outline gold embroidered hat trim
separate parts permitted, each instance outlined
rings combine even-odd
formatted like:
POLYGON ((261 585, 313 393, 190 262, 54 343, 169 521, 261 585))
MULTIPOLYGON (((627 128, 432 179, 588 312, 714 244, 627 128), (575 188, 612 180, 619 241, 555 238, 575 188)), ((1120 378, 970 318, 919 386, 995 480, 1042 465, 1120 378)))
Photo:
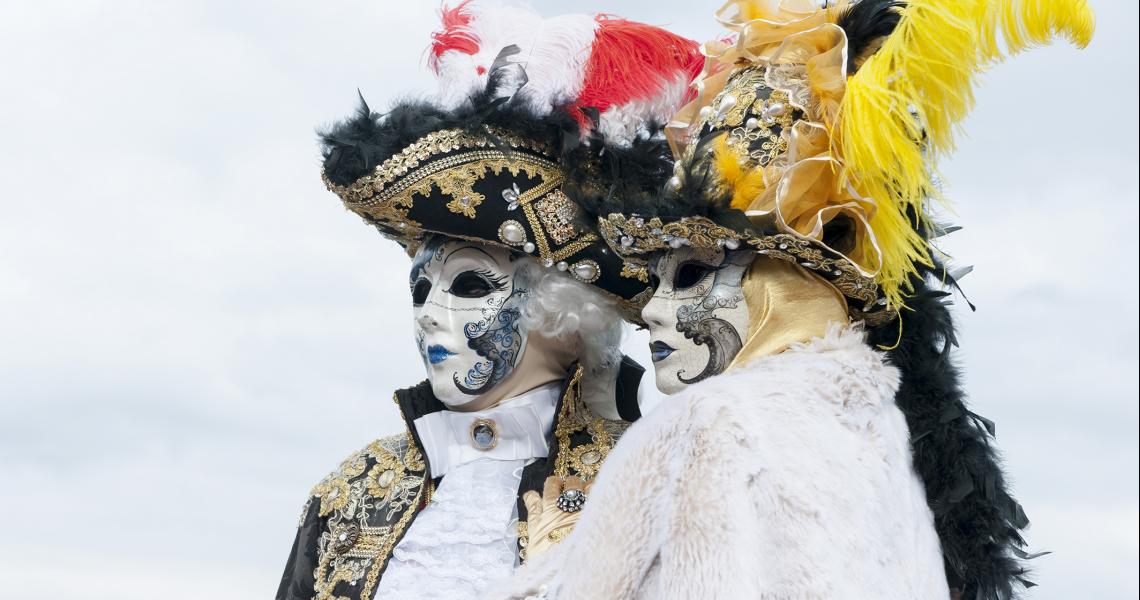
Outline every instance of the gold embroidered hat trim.
POLYGON ((653 254, 688 246, 697 248, 734 250, 744 248, 796 265, 820 275, 848 299, 849 315, 853 321, 862 321, 872 326, 892 321, 898 312, 889 308, 873 277, 867 275, 847 258, 812 240, 788 233, 763 233, 751 228, 740 230, 723 226, 706 217, 691 217, 667 222, 658 217, 646 218, 615 213, 599 219, 599 230, 606 242, 624 261, 621 276, 649 278, 648 259, 653 254))

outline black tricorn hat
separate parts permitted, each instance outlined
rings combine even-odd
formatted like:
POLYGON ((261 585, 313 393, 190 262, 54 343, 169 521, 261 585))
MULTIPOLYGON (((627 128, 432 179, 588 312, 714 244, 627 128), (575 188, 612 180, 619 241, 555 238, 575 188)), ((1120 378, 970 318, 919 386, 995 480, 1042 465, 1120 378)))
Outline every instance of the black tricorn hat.
MULTIPOLYGON (((486 87, 457 108, 447 109, 426 101, 401 101, 386 113, 373 113, 363 99, 355 115, 322 133, 324 182, 350 209, 413 255, 427 238, 438 235, 500 246, 535 258, 546 267, 555 268, 616 298, 627 318, 634 320, 651 294, 646 273, 629 271, 597 232, 597 208, 617 197, 654 196, 672 173, 672 155, 660 124, 642 123, 642 135, 614 142, 597 130, 597 111, 575 107, 540 115, 516 98, 527 78, 520 64, 497 60, 486 87)), ((507 47, 504 56, 518 51, 507 47)))

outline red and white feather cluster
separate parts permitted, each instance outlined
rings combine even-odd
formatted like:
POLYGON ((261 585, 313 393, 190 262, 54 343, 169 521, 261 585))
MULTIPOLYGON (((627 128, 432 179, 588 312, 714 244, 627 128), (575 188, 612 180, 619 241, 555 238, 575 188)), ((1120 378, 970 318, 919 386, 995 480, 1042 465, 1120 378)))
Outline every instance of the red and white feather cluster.
POLYGON ((697 43, 656 27, 606 15, 568 15, 545 19, 528 7, 474 4, 466 0, 441 12, 443 29, 434 34, 429 61, 439 80, 439 104, 454 109, 487 84, 488 71, 502 49, 513 44, 521 50, 510 59, 524 66, 529 81, 519 92, 520 100, 541 116, 559 108, 567 110, 586 127, 591 123, 581 108, 596 108, 600 114, 598 129, 614 143, 626 142, 647 131, 647 122, 666 123, 691 96, 689 84, 698 76, 705 61, 697 43))

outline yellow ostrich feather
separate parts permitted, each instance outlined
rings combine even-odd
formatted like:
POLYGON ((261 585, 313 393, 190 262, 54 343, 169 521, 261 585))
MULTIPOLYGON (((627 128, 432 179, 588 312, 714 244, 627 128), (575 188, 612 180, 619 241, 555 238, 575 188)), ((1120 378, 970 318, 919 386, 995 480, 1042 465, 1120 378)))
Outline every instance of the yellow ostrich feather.
POLYGON ((1082 48, 1090 42, 1096 20, 1085 0, 908 0, 896 29, 849 80, 840 108, 839 125, 834 142, 847 167, 846 175, 862 193, 876 200, 878 207, 870 222, 882 252, 882 269, 877 279, 891 306, 903 307, 906 294, 911 291, 908 277, 916 272, 917 265, 931 263, 927 242, 913 229, 911 214, 920 219, 926 214, 925 202, 938 196, 934 182, 934 164, 938 158, 954 148, 953 131, 974 104, 973 89, 978 72, 1007 56, 1062 36, 1082 48))

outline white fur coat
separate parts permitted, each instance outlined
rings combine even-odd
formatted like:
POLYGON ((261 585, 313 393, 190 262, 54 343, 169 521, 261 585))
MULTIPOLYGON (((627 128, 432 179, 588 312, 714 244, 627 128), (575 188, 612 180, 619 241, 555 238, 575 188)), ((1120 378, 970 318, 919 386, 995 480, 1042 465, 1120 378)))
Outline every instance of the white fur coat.
POLYGON ((521 568, 502 590, 507 597, 524 597, 544 588, 546 598, 561 600, 628 599, 944 599, 949 597, 938 540, 921 484, 912 467, 906 422, 893 400, 898 384, 898 371, 865 344, 858 329, 836 329, 827 337, 751 363, 695 385, 673 397, 631 427, 612 452, 591 491, 583 514, 571 537, 521 568))

